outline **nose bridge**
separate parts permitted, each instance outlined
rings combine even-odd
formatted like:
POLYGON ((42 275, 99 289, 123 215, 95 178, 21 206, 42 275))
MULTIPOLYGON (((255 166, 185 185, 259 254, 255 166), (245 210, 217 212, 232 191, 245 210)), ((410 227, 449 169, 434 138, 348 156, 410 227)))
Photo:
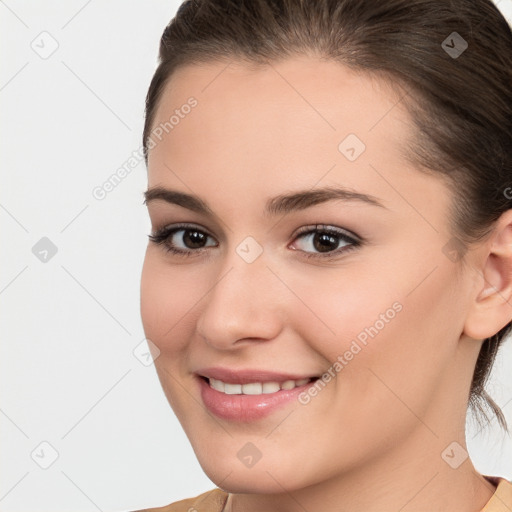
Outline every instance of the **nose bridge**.
POLYGON ((261 245, 253 237, 247 237, 227 254, 210 290, 205 298, 198 321, 197 328, 207 342, 220 348, 227 348, 240 339, 249 338, 269 339, 276 336, 280 328, 280 309, 274 289, 275 277, 267 267, 267 259, 261 245))

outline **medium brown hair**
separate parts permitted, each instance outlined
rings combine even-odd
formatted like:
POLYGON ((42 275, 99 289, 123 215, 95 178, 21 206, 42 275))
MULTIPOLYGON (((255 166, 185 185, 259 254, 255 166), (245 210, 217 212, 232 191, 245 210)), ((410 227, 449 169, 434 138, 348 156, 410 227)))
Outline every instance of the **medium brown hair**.
MULTIPOLYGON (((416 128, 414 140, 405 150, 405 156, 420 170, 442 176, 453 193, 451 228, 460 256, 457 261, 462 265, 468 246, 487 237, 501 214, 512 207, 507 188, 512 185, 512 33, 508 23, 491 0, 188 0, 183 2, 161 36, 158 66, 152 79, 146 99, 146 115, 143 136, 144 155, 147 163, 148 140, 162 93, 173 72, 180 66, 230 60, 263 65, 297 55, 315 55, 384 78, 402 91, 402 101, 410 113, 416 128), (468 47, 458 55, 448 50, 464 49, 464 41, 468 47)), ((490 424, 484 406, 490 407, 502 427, 508 431, 504 414, 486 391, 485 386, 500 346, 512 327, 512 321, 494 335, 484 340, 476 363, 468 400, 480 424, 482 415, 490 424)))

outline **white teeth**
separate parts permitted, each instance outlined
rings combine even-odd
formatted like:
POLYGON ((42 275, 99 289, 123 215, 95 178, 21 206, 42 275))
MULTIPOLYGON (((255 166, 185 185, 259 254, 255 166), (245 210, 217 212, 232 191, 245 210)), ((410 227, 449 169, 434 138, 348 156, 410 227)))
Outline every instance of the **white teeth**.
POLYGON ((242 392, 242 385, 240 384, 236 384, 224 383, 224 392, 227 394, 241 394, 242 392))
POLYGON ((276 392, 280 390, 280 386, 278 382, 264 382, 262 386, 262 393, 267 394, 276 392))
POLYGON ((294 380, 288 380, 281 384, 281 389, 288 390, 292 389, 297 386, 296 385, 294 380))
POLYGON ((210 379, 210 386, 214 389, 218 391, 223 392, 225 391, 225 385, 222 381, 214 379, 210 379))
POLYGON ((239 384, 225 383, 220 380, 210 378, 209 381, 211 387, 216 390, 228 394, 239 394, 252 395, 269 394, 277 392, 281 390, 290 390, 308 383, 311 379, 307 378, 296 380, 287 380, 280 383, 276 381, 271 382, 239 384))
POLYGON ((247 384, 243 384, 242 387, 242 394, 253 395, 257 395, 262 394, 262 384, 260 383, 249 383, 247 384))

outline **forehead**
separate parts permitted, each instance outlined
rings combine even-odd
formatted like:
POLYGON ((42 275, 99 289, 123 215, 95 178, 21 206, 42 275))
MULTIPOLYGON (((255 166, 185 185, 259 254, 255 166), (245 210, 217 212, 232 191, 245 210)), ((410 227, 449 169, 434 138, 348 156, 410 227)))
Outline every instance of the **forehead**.
POLYGON ((302 133, 314 143, 318 137, 312 138, 312 133, 336 139, 348 133, 356 133, 361 140, 371 142, 377 135, 380 141, 385 136, 386 142, 401 141, 411 135, 412 127, 408 115, 400 101, 403 92, 397 84, 368 74, 353 70, 339 63, 303 56, 263 65, 238 61, 223 61, 206 64, 186 65, 175 70, 162 95, 154 124, 165 123, 175 110, 179 111, 191 96, 199 102, 188 122, 178 130, 173 128, 171 136, 185 134, 188 128, 208 130, 212 136, 218 135, 218 139, 224 139, 235 131, 239 137, 257 131, 260 146, 273 140, 272 132, 276 130, 282 131, 281 139, 291 134, 296 141, 302 133), (387 129, 391 124, 395 129, 395 138, 387 129))
MULTIPOLYGON (((311 187, 322 180, 322 185, 341 184, 385 199, 395 194, 385 179, 400 182, 406 175, 417 182, 407 192, 413 201, 420 188, 429 195, 424 183, 434 179, 414 170, 403 155, 414 134, 414 126, 400 98, 404 94, 397 84, 350 69, 341 64, 310 57, 296 57, 266 65, 249 65, 235 60, 184 66, 176 70, 168 83, 160 100, 152 130, 162 127, 160 139, 148 153, 149 184, 183 184, 177 177, 181 175, 197 194, 209 195, 212 183, 225 191, 240 192, 240 187, 261 191, 267 196, 275 195, 276 190, 311 187)), ((431 200, 438 200, 438 190, 432 192, 431 200)))

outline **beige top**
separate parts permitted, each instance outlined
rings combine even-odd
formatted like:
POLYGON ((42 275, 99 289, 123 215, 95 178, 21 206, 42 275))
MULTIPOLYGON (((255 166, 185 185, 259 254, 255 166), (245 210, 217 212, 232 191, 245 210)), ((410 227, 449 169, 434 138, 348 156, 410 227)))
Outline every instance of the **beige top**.
MULTIPOLYGON (((175 502, 163 507, 147 509, 133 512, 222 512, 229 494, 218 487, 195 497, 182 500, 175 502)), ((497 486, 496 490, 481 512, 512 512, 512 482, 500 477, 485 476, 493 485, 497 486)))

